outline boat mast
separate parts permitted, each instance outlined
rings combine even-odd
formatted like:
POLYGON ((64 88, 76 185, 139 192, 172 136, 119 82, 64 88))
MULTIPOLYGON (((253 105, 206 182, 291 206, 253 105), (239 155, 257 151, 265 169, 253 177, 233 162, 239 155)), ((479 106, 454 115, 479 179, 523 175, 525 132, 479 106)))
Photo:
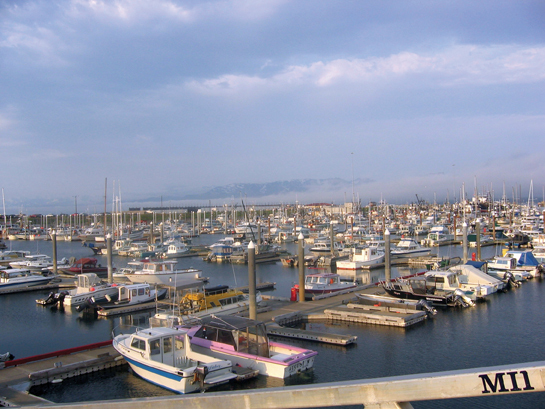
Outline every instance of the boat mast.
POLYGON ((104 204, 104 221, 103 226, 104 240, 106 240, 106 236, 107 220, 106 214, 107 210, 107 206, 106 202, 107 198, 107 178, 105 178, 105 185, 104 204))

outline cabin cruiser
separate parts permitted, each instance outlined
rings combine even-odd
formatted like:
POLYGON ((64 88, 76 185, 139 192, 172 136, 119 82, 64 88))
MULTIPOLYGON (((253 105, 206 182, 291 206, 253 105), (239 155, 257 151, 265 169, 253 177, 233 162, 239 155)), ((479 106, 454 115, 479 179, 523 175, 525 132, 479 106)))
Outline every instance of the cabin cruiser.
POLYGON ((336 262, 336 266, 338 270, 356 270, 366 268, 378 264, 383 263, 385 258, 385 253, 377 247, 365 247, 357 246, 350 249, 349 258, 348 260, 341 260, 336 262))
POLYGON ((427 238, 422 240, 421 244, 424 246, 438 246, 444 243, 450 242, 454 239, 454 235, 450 233, 448 228, 445 226, 433 226, 429 231, 427 238))
POLYGON ((25 288, 48 284, 59 276, 48 272, 39 273, 30 271, 29 269, 13 269, 0 270, 0 289, 16 289, 25 288))
POLYGON ((190 253, 190 248, 183 242, 179 240, 174 240, 167 243, 166 242, 167 246, 166 250, 160 256, 167 259, 172 258, 176 258, 181 257, 190 253))
POLYGON ((438 285, 440 280, 436 280, 434 277, 429 279, 423 276, 418 276, 407 279, 399 279, 389 282, 383 282, 383 288, 389 295, 400 298, 418 300, 423 299, 436 306, 449 307, 460 306, 464 307, 473 306, 474 302, 469 298, 465 292, 458 288, 455 290, 444 289, 442 285, 438 285))
MULTIPOLYGON (((305 277, 305 293, 314 294, 324 294, 341 291, 354 288, 358 285, 355 282, 341 281, 339 274, 326 272, 326 273, 307 274, 305 277)), ((300 285, 296 284, 293 288, 298 289, 300 285)))
MULTIPOLYGON (((310 249, 311 252, 319 254, 329 254, 332 252, 331 249, 331 245, 330 241, 319 241, 314 243, 314 244, 310 249)), ((334 242, 333 250, 338 252, 342 251, 344 247, 340 244, 340 243, 334 242)))
POLYGON ((517 260, 513 257, 495 257, 492 259, 487 261, 487 273, 494 277, 502 280, 509 279, 510 274, 517 282, 521 282, 533 278, 533 277, 528 271, 521 269, 517 269, 517 260))
POLYGON ((228 315, 222 316, 210 316, 202 319, 200 323, 190 328, 187 333, 191 340, 191 347, 193 351, 217 358, 229 360, 234 364, 259 370, 260 375, 268 376, 283 379, 312 368, 317 352, 310 350, 285 344, 270 341, 267 335, 267 331, 264 323, 246 318, 228 315))
POLYGON ((157 287, 153 287, 146 283, 140 284, 120 284, 116 286, 118 294, 110 301, 97 304, 93 296, 90 298, 87 303, 79 305, 75 308, 79 311, 82 311, 86 309, 97 310, 105 310, 149 303, 164 299, 167 294, 167 289, 165 288, 158 289, 157 287))
POLYGON ((133 272, 124 275, 133 283, 146 283, 170 286, 180 288, 196 287, 202 284, 201 276, 203 271, 194 268, 184 269, 175 269, 176 260, 155 260, 145 259, 140 262, 140 267, 133 272))
POLYGON ((97 258, 92 258, 86 257, 75 261, 68 266, 59 268, 57 269, 62 273, 68 275, 75 275, 89 273, 94 273, 98 275, 107 275, 108 271, 108 267, 99 264, 97 258))
POLYGON ((545 272, 543 265, 540 264, 533 254, 532 250, 528 249, 524 250, 519 250, 511 249, 504 252, 504 257, 511 257, 516 259, 517 265, 516 269, 519 270, 526 271, 534 277, 545 272))
POLYGON ((203 391, 213 386, 222 384, 238 378, 247 379, 256 375, 258 371, 235 367, 231 361, 217 357, 204 351, 195 351, 192 347, 188 329, 163 327, 152 327, 139 330, 131 334, 114 334, 112 345, 125 359, 135 373, 147 381, 181 394, 203 391), (240 374, 236 373, 240 369, 240 374))
POLYGON ((405 258, 412 257, 429 256, 431 253, 431 248, 423 246, 419 243, 413 238, 402 238, 397 244, 397 245, 392 248, 391 252, 392 258, 405 258))

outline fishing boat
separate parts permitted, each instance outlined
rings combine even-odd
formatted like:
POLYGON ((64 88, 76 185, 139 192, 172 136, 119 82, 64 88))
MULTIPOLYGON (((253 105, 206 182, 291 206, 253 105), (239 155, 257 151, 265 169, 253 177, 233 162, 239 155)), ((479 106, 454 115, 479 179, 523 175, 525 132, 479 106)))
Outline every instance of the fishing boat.
POLYGON ((284 379, 301 372, 312 368, 317 352, 310 350, 275 342, 269 340, 264 322, 228 315, 223 316, 210 316, 202 319, 200 323, 189 329, 187 333, 191 340, 191 348, 197 352, 220 359, 230 360, 234 365, 238 365, 259 370, 260 375, 284 379))
POLYGON ((77 260, 72 264, 67 267, 57 269, 62 273, 68 275, 74 275, 90 273, 94 273, 98 275, 107 275, 108 271, 108 267, 98 264, 97 258, 90 258, 86 257, 77 260))
POLYGON ((136 374, 149 382, 181 394, 203 391, 211 387, 225 383, 238 378, 245 379, 258 375, 256 370, 245 370, 238 374, 231 361, 211 356, 205 353, 193 351, 188 334, 189 330, 164 327, 152 327, 136 331, 132 334, 124 334, 114 335, 112 345, 125 359, 136 374))
POLYGON ((392 258, 405 258, 412 257, 427 256, 431 254, 431 248, 423 246, 419 243, 413 238, 402 238, 397 244, 397 245, 392 248, 391 252, 392 258))
POLYGON ((134 272, 125 275, 132 283, 145 283, 172 286, 170 287, 185 288, 195 287, 202 284, 202 271, 194 268, 184 269, 175 269, 177 262, 176 260, 166 260, 146 259, 141 261, 141 267, 134 270, 134 272))
MULTIPOLYGON (((235 314, 249 309, 250 300, 249 295, 241 291, 224 285, 214 287, 204 288, 203 291, 191 292, 186 293, 182 298, 180 302, 180 314, 185 315, 191 315, 194 317, 202 317, 213 314, 218 315, 231 314, 235 314)), ((261 295, 258 291, 256 294, 256 305, 262 301, 261 295)))
MULTIPOLYGON (((341 281, 339 274, 326 272, 324 273, 315 273, 306 275, 305 280, 305 293, 316 294, 323 294, 336 292, 356 287, 358 283, 345 281, 341 281)), ((294 288, 299 288, 297 284, 294 288)))
POLYGON ((366 268, 384 262, 385 253, 376 247, 365 246, 367 247, 356 246, 350 249, 350 252, 348 260, 341 260, 336 262, 337 270, 356 270, 366 268))
POLYGON ((465 294, 462 290, 447 290, 437 287, 435 279, 428 281, 423 275, 406 279, 399 279, 389 282, 383 282, 382 285, 385 291, 391 296, 406 299, 418 300, 423 299, 435 306, 449 307, 460 306, 464 307, 473 306, 474 302, 469 298, 465 294))
POLYGON ((85 273, 77 275, 76 288, 67 291, 63 299, 63 305, 68 307, 86 303, 89 299, 94 298, 95 302, 104 302, 114 300, 118 293, 117 283, 109 283, 102 281, 100 277, 95 273, 85 273))
POLYGON ((6 269, 0 271, 0 289, 17 289, 33 287, 48 284, 59 276, 48 272, 39 273, 30 271, 29 269, 6 269))

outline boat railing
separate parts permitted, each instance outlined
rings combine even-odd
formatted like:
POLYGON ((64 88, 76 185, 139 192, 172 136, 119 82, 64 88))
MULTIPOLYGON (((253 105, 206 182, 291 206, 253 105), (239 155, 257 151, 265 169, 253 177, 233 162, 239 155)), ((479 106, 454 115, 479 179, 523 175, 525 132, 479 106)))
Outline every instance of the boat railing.
POLYGON ((134 325, 122 324, 120 325, 115 327, 112 331, 112 339, 119 335, 132 334, 138 331, 140 331, 144 329, 143 327, 136 326, 134 325))

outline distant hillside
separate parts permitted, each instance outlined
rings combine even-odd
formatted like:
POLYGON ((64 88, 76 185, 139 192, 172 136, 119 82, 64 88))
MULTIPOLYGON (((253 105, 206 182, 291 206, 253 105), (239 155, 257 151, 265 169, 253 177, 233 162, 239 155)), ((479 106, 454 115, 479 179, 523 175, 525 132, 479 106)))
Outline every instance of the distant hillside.
MULTIPOLYGON (((317 192, 336 192, 346 190, 351 192, 352 186, 352 182, 337 178, 331 179, 309 179, 285 181, 281 181, 266 183, 245 183, 214 187, 206 191, 195 194, 185 195, 179 199, 186 200, 209 200, 216 199, 248 197, 257 198, 271 196, 284 196, 287 194, 305 194, 317 192)), ((371 181, 358 179, 354 181, 354 185, 360 185, 371 181)))

